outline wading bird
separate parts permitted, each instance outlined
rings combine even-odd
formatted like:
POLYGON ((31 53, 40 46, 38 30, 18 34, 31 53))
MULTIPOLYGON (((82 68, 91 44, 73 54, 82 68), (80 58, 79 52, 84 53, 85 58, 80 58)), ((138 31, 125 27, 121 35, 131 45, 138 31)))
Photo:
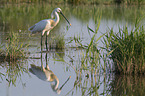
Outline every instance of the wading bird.
POLYGON ((56 92, 57 94, 61 94, 60 93, 63 87, 68 81, 71 77, 68 78, 63 85, 59 88, 58 89, 59 84, 59 80, 55 74, 50 70, 48 65, 47 62, 47 52, 46 55, 46 69, 43 65, 42 60, 42 52, 41 54, 41 66, 37 66, 33 64, 31 64, 31 68, 29 68, 29 71, 40 79, 44 81, 53 82, 55 82, 53 83, 55 84, 51 83, 51 87, 55 93, 56 92))
POLYGON ((57 25, 59 21, 59 17, 58 13, 60 13, 66 20, 70 26, 71 26, 70 22, 68 20, 63 14, 60 8, 55 8, 51 14, 51 19, 47 19, 39 21, 39 22, 29 28, 28 30, 31 31, 32 34, 34 34, 38 32, 41 32, 41 52, 42 50, 42 38, 45 32, 47 32, 46 37, 45 43, 46 45, 46 50, 48 50, 47 43, 47 35, 49 35, 50 30, 51 30, 57 25))

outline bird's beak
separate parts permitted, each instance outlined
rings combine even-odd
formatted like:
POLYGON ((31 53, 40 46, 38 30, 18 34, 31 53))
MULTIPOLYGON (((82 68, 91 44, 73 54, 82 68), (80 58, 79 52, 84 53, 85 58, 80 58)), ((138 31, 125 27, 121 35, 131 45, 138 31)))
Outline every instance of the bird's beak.
POLYGON ((68 20, 63 14, 60 10, 60 13, 66 20, 71 27, 71 24, 68 20))
POLYGON ((63 87, 68 81, 71 77, 70 75, 69 77, 65 82, 59 89, 60 91, 63 87))

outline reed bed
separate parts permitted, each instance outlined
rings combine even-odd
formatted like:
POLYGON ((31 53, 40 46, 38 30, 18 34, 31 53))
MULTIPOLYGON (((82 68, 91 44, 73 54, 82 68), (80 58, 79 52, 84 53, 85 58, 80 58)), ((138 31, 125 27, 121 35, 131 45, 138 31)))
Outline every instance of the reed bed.
POLYGON ((66 4, 64 3, 76 5, 81 4, 81 5, 84 4, 82 5, 92 4, 90 5, 94 4, 92 5, 96 4, 94 5, 102 4, 106 5, 111 4, 129 4, 127 5, 138 4, 136 5, 144 4, 145 0, 1 0, 0 3, 4 4, 7 3, 18 3, 16 4, 25 3, 47 3, 45 2, 52 4, 66 4))
POLYGON ((115 73, 120 74, 144 74, 145 70, 145 46, 145 31, 143 27, 144 26, 135 26, 135 28, 130 31, 129 31, 127 27, 123 27, 125 28, 123 29, 120 28, 118 32, 114 32, 112 28, 109 33, 105 36, 106 38, 106 40, 104 39, 106 46, 108 52, 111 51, 113 52, 110 54, 110 59, 114 60, 113 61, 113 64, 115 73))
POLYGON ((7 38, 7 43, 4 45, 1 44, 1 46, 5 47, 3 48, 1 48, 0 57, 4 59, 3 60, 13 61, 17 60, 21 58, 24 58, 26 54, 25 55, 25 51, 28 46, 28 44, 25 44, 21 43, 20 45, 19 40, 19 34, 14 32, 10 32, 8 37, 7 38))

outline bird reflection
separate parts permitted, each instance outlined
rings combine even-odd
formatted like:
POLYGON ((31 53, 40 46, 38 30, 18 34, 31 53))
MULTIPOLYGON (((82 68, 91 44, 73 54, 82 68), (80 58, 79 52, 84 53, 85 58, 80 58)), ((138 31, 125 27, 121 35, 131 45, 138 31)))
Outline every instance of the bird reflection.
POLYGON ((66 80, 64 84, 59 88, 58 89, 59 84, 59 80, 55 74, 51 71, 47 63, 47 52, 45 57, 46 61, 46 67, 43 66, 42 57, 42 52, 41 54, 41 66, 37 66, 33 64, 31 64, 31 68, 29 68, 29 71, 40 79, 44 81, 52 82, 51 83, 51 87, 55 93, 56 92, 58 94, 60 94, 61 91, 63 86, 65 85, 70 78, 70 77, 66 80))

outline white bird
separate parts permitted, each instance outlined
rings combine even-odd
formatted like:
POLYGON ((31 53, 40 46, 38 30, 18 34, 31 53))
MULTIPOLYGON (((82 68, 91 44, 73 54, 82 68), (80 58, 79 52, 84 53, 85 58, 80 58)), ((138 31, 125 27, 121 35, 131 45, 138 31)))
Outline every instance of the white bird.
POLYGON ((51 83, 51 86, 53 90, 54 91, 58 94, 60 94, 61 91, 63 87, 71 77, 68 78, 63 85, 59 88, 58 89, 59 84, 59 80, 55 74, 50 70, 48 65, 47 62, 47 52, 46 55, 46 68, 43 66, 42 61, 42 53, 41 56, 41 66, 37 66, 33 64, 31 64, 31 68, 29 68, 29 71, 40 79, 44 81, 53 82, 55 82, 53 83, 55 84, 51 83))
POLYGON ((42 50, 42 36, 43 36, 45 32, 47 32, 46 37, 46 41, 45 42, 46 46, 46 50, 48 50, 47 45, 47 35, 49 35, 50 30, 52 30, 58 23, 60 19, 58 13, 60 13, 66 20, 71 27, 71 24, 70 23, 65 16, 63 14, 61 9, 59 8, 55 8, 51 14, 51 19, 48 19, 42 20, 37 23, 29 28, 28 30, 31 31, 32 34, 34 34, 38 32, 41 32, 41 52, 42 50))
POLYGON ((58 94, 60 94, 62 88, 67 82, 71 77, 68 78, 63 85, 59 88, 58 89, 59 84, 59 80, 55 74, 50 70, 48 64, 46 68, 44 68, 43 64, 40 68, 40 66, 37 66, 33 64, 31 64, 31 68, 29 68, 29 71, 40 79, 44 81, 53 82, 55 83, 53 84, 51 84, 51 86, 53 90, 54 91, 58 94))

